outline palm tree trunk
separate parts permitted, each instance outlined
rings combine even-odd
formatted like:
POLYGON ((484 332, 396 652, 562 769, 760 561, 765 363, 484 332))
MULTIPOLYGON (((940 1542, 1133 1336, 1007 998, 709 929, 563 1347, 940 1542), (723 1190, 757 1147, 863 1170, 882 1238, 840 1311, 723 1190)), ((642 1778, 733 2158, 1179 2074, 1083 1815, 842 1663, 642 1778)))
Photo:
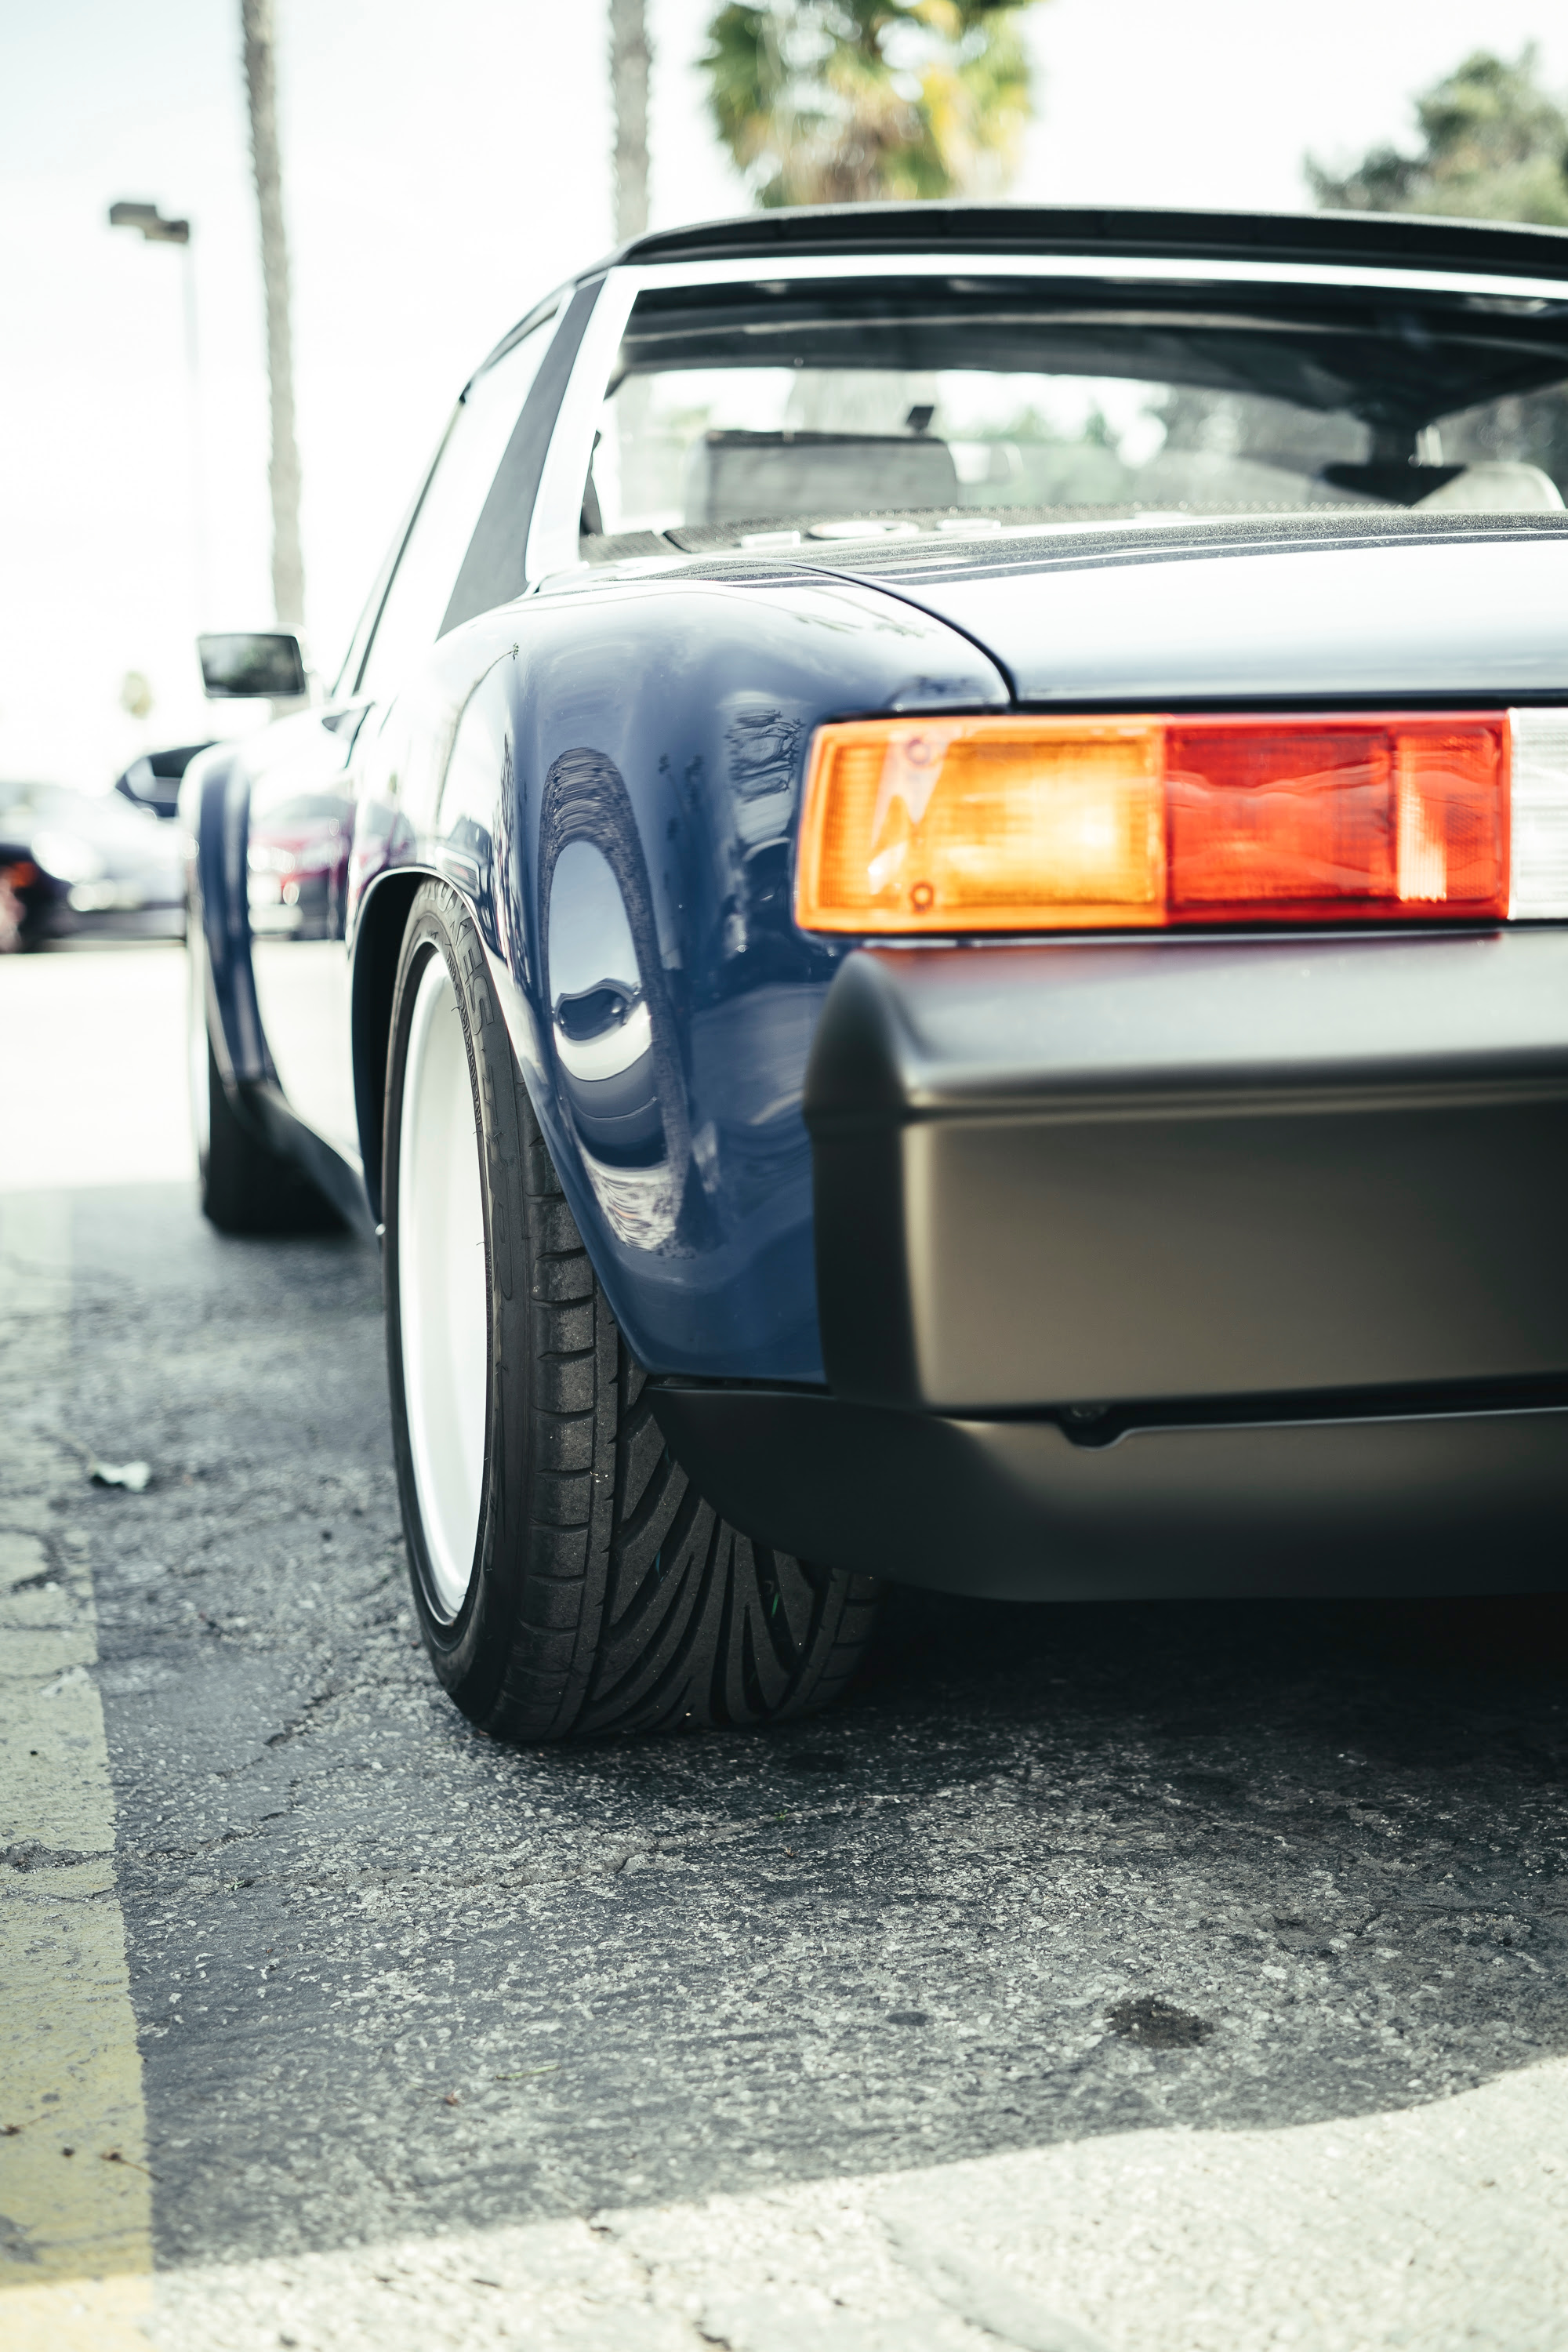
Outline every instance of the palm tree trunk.
POLYGON ((289 302, 289 270, 282 203, 277 120, 274 0, 240 0, 253 165, 258 205, 266 312, 271 436, 268 477, 272 513, 272 576, 276 618, 280 627, 298 630, 303 625, 304 584, 300 528, 300 472, 295 429, 289 302))
POLYGON ((648 216, 648 167, 647 110, 650 54, 644 0, 610 0, 610 72, 615 129, 615 239, 617 246, 646 233, 648 216))

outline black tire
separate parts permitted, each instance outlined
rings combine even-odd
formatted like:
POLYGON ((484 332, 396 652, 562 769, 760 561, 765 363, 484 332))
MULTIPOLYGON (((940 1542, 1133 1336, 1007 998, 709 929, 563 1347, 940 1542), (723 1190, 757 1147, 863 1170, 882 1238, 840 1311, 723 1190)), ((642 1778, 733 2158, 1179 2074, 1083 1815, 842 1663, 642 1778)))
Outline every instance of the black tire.
POLYGON ((395 1459, 416 1608, 436 1674, 462 1712, 491 1736, 521 1741, 773 1722, 818 1710, 843 1692, 869 1638, 877 1592, 871 1579, 817 1569, 764 1548, 720 1518, 668 1454, 652 1412, 644 1375, 625 1344, 563 1193, 521 1079, 476 932, 459 897, 444 884, 427 883, 413 902, 399 960, 389 1045, 383 1183, 386 1323, 395 1459), (467 1594, 455 1616, 442 1615, 422 1523, 405 1394, 399 1297, 399 1139, 410 1021, 418 981, 431 955, 444 958, 461 1013, 478 1132, 489 1297, 486 1430, 478 1537, 467 1594))
POLYGON ((186 950, 189 973, 188 1038, 193 1125, 197 1152, 200 1209, 221 1233, 239 1236, 281 1235, 338 1229, 342 1221, 302 1171, 270 1147, 249 1116, 233 1103, 223 1083, 212 1043, 205 999, 205 967, 194 933, 186 950))

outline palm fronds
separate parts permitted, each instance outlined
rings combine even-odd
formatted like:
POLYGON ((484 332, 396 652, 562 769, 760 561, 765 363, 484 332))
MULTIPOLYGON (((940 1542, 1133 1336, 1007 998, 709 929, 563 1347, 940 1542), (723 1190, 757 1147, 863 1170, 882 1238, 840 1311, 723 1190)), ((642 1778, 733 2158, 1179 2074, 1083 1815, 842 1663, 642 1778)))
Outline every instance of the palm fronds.
POLYGON ((940 196, 1000 189, 1011 176, 1031 109, 1031 76, 1020 23, 1030 0, 730 0, 711 19, 704 58, 712 116, 721 137, 763 205, 940 196))

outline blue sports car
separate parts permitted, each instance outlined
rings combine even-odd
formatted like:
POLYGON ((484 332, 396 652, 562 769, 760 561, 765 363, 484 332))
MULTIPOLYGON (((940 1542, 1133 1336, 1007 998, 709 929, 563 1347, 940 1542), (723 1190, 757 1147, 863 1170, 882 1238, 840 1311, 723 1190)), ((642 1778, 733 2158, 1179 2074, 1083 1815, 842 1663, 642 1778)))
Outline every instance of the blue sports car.
MULTIPOLYGON (((852 1674, 884 1579, 1012 1598, 1427 1592, 1561 1586, 1568 1440, 1568 234, 1403 217, 1267 217, 895 205, 771 214, 642 238, 538 303, 468 383, 329 694, 191 764, 180 803, 192 849, 192 1058, 205 1212, 224 1231, 273 1230, 334 1211, 382 1244, 395 1454, 419 1622, 437 1675, 487 1731, 524 1739, 775 1718, 823 1705, 852 1674)), ((296 698, 308 684, 292 637, 204 640, 210 692, 296 698)))

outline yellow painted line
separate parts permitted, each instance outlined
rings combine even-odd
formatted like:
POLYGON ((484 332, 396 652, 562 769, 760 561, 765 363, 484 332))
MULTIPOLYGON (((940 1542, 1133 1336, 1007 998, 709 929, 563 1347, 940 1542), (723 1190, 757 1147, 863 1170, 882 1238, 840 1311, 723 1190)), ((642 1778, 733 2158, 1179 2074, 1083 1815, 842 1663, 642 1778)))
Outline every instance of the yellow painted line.
POLYGON ((152 2309, 153 2212, 140 2061, 113 1864, 114 1811, 101 1707, 91 1670, 98 1657, 93 1588, 85 1557, 61 1546, 54 1499, 82 1476, 80 1463, 60 1440, 68 1357, 69 1231, 68 1205, 57 1194, 0 1197, 0 2347, 15 2352, 146 2352, 147 2336, 135 2323, 152 2309))
POLYGON ((36 2287, 0 2288, 0 2341, 8 2352, 148 2352, 149 2336, 140 2323, 153 2312, 153 2283, 150 2275, 73 2280, 36 2287))

